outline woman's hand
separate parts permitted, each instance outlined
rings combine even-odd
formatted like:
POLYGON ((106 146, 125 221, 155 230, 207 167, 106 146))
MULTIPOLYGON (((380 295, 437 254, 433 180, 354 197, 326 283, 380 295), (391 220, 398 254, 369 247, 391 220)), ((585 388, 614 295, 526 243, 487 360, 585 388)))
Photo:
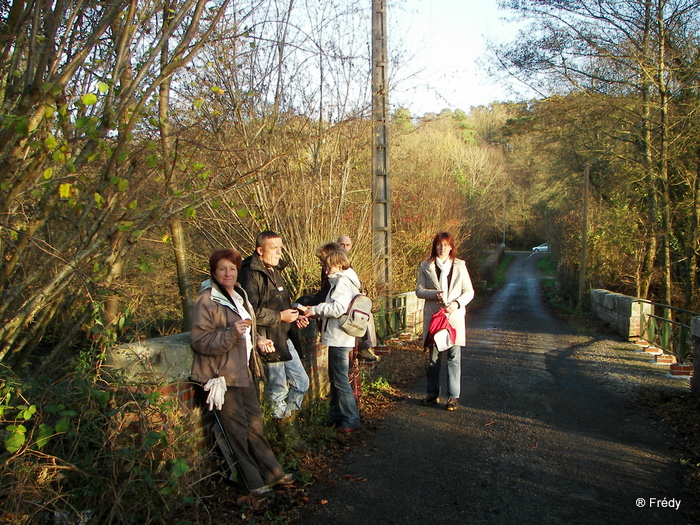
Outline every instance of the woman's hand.
POLYGON ((311 319, 309 318, 315 317, 313 311, 313 307, 308 307, 304 310, 303 315, 306 319, 311 319))
POLYGON ((446 308, 446 312, 448 315, 458 310, 459 309, 459 305, 456 301, 452 301, 446 308))
POLYGON ((242 319, 235 322, 232 329, 236 335, 240 338, 244 336, 246 330, 252 323, 252 321, 248 319, 242 319))
POLYGON ((296 321, 296 324, 297 328, 301 329, 307 327, 309 324, 309 318, 304 315, 300 315, 296 321))
POLYGON ((274 343, 272 340, 265 338, 259 338, 257 342, 257 346, 260 352, 265 353, 273 353, 275 350, 274 343))

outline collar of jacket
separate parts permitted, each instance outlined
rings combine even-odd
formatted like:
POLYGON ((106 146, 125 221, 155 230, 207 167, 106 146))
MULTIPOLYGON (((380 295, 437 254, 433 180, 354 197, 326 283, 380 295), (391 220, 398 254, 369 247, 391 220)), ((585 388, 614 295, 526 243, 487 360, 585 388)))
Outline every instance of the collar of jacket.
MULTIPOLYGON (((209 279, 202 282, 200 286, 200 293, 207 289, 211 289, 211 297, 212 301, 227 307, 233 311, 240 315, 236 306, 230 302, 224 294, 220 292, 218 288, 213 286, 211 280, 209 279)), ((243 299, 245 304, 247 297, 245 291, 240 287, 236 285, 234 289, 243 299)))
POLYGON ((227 307, 238 314, 238 308, 231 302, 215 287, 211 287, 211 295, 212 301, 227 307))
MULTIPOLYGON (((260 257, 256 252, 243 261, 243 266, 249 266, 251 270, 262 271, 260 272, 267 273, 267 269, 260 257)), ((281 272, 287 267, 289 263, 283 260, 280 260, 277 266, 271 268, 278 271, 281 272)))
POLYGON ((434 288, 439 290, 441 285, 440 284, 436 269, 436 262, 432 259, 427 259, 427 265, 426 272, 428 276, 432 282, 434 288))
POLYGON ((333 274, 328 276, 329 281, 333 287, 337 284, 337 280, 341 277, 345 277, 349 279, 358 289, 361 289, 359 278, 356 273, 351 267, 346 270, 341 270, 333 274))

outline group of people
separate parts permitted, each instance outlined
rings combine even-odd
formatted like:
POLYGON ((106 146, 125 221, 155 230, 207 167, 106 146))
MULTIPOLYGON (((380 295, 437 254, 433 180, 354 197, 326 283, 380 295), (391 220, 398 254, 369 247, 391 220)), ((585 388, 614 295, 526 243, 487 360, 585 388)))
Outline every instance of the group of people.
MULTIPOLYGON (((294 305, 281 275, 287 265, 282 259, 283 241, 277 233, 266 230, 257 236, 255 252, 244 260, 239 252, 231 248, 214 250, 209 259, 210 278, 203 283, 193 310, 192 345, 195 352, 191 378, 209 391, 209 407, 217 412, 238 464, 239 471, 250 493, 258 496, 273 491, 275 486, 294 484, 295 476, 284 472, 263 432, 263 417, 254 381, 265 377, 267 398, 281 434, 300 444, 295 422, 310 384, 301 360, 304 352, 297 332, 315 318, 320 319, 321 343, 328 347, 330 390, 329 424, 342 433, 352 433, 361 427, 360 415, 349 378, 350 355, 358 340, 341 329, 339 319, 346 311, 353 297, 361 291, 361 283, 350 263, 348 253, 352 247, 352 240, 344 234, 337 242, 324 245, 317 252, 322 270, 321 288, 317 293, 299 298, 294 305)), ((421 402, 426 405, 438 404, 440 392, 440 358, 445 354, 448 360, 448 411, 458 408, 461 346, 465 344, 465 309, 474 294, 466 264, 455 256, 454 240, 448 232, 435 235, 430 258, 420 264, 416 289, 417 296, 425 299, 424 322, 424 341, 429 352, 427 397, 421 402), (443 307, 456 333, 453 347, 440 353, 428 340, 430 318, 443 307)), ((367 356, 376 357, 371 351, 374 334, 369 333, 358 343, 367 356)))
POLYGON ((296 480, 294 474, 285 474, 264 434, 262 413, 255 386, 255 380, 266 378, 266 393, 280 433, 296 446, 301 445, 295 423, 309 385, 309 378, 301 361, 303 351, 297 330, 307 326, 312 318, 320 318, 322 328, 322 344, 328 345, 331 392, 329 423, 343 433, 353 432, 361 427, 360 416, 348 376, 350 353, 357 342, 340 329, 337 319, 345 312, 353 296, 360 292, 361 284, 350 264, 347 251, 353 246, 349 236, 341 236, 338 243, 331 243, 318 252, 324 278, 322 288, 318 293, 292 305, 290 294, 282 276, 287 263, 281 259, 284 242, 276 232, 264 231, 257 236, 255 251, 244 260, 239 252, 231 248, 214 250, 209 259, 210 278, 203 282, 192 314, 192 346, 195 352, 191 378, 209 391, 209 407, 217 411, 238 464, 239 471, 249 491, 256 496, 271 492, 275 486, 290 484, 296 480))

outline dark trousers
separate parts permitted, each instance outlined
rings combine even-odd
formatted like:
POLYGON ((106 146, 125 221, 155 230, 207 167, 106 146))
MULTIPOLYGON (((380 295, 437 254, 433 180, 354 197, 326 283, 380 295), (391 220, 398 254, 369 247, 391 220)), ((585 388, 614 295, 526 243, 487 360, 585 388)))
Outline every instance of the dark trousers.
POLYGON ((249 491, 266 485, 271 485, 283 478, 284 472, 277 460, 263 432, 263 418, 255 386, 245 387, 228 387, 222 409, 218 412, 238 464, 239 470, 249 491))

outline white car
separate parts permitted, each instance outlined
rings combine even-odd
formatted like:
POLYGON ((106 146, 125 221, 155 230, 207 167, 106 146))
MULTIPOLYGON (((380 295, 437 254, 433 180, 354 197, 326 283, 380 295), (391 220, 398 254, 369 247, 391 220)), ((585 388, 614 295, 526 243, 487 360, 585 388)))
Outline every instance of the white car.
POLYGON ((548 243, 544 243, 540 245, 532 248, 532 251, 536 253, 547 253, 549 252, 549 248, 548 243))

